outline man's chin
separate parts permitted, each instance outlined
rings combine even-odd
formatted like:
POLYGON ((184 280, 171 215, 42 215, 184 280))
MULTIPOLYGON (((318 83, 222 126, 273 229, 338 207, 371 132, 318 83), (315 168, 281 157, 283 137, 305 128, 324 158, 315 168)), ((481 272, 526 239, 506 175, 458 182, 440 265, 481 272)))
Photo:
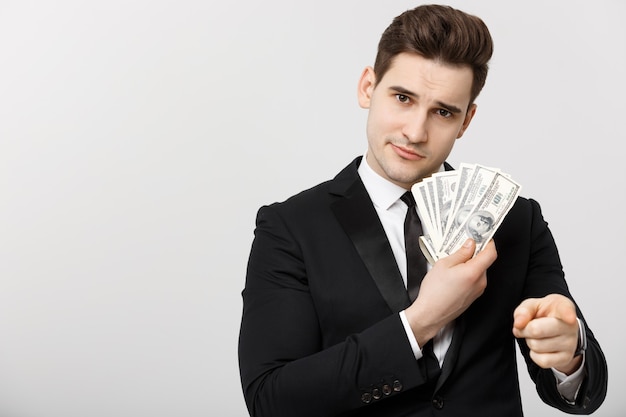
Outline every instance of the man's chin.
MULTIPOLYGON (((412 173, 409 175, 406 174, 402 175, 395 175, 389 177, 394 183, 408 189, 412 187, 416 183, 420 182, 425 177, 420 174, 412 173)), ((431 174, 426 175, 430 176, 431 174)))

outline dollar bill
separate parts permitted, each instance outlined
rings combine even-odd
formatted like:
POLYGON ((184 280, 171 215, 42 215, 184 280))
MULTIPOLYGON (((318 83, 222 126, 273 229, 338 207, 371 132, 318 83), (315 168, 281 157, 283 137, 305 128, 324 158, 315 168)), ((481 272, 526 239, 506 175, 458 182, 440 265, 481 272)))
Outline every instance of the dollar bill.
MULTIPOLYGON (((476 164, 461 163, 458 170, 452 172, 456 173, 458 178, 455 192, 452 198, 451 204, 450 211, 448 215, 449 219, 452 219, 461 198, 464 194, 464 192, 467 188, 467 184, 472 175, 473 172, 476 168, 476 164)), ((449 228, 452 224, 452 222, 448 221, 446 223, 446 230, 445 228, 441 236, 445 236, 449 228)))
POLYGON ((453 200, 456 194, 456 190, 458 179, 458 174, 454 171, 447 171, 433 174, 432 178, 434 182, 435 205, 434 210, 439 215, 436 215, 437 223, 437 231, 441 237, 443 236, 447 228, 447 224, 451 211, 453 200))
POLYGON ((412 186, 412 192, 416 201, 416 206, 425 236, 436 236, 436 231, 433 219, 434 217, 434 209, 430 203, 430 197, 425 180, 412 186))
POLYGON ((458 231, 462 226, 469 214, 487 190, 498 170, 480 165, 476 165, 473 170, 468 172, 469 178, 463 184, 463 188, 458 190, 455 203, 455 209, 453 217, 449 223, 442 242, 441 246, 437 248, 440 253, 443 248, 449 247, 449 243, 451 239, 456 236, 458 231))
POLYGON ((458 170, 437 173, 415 185, 412 190, 416 200, 417 210, 423 225, 424 235, 420 239, 420 246, 425 256, 431 263, 458 250, 468 237, 476 240, 476 254, 480 251, 493 236, 519 195, 521 188, 509 175, 497 169, 477 164, 468 164, 462 163, 458 170))
POLYGON ((476 253, 483 249, 486 244, 492 237, 513 205, 519 195, 521 186, 506 175, 497 173, 492 180, 487 189, 482 195, 479 201, 472 205, 470 211, 464 215, 464 219, 460 225, 451 236, 447 236, 448 240, 444 242, 444 245, 439 252, 439 258, 443 255, 448 255, 459 249, 468 238, 472 238, 476 243, 476 253))

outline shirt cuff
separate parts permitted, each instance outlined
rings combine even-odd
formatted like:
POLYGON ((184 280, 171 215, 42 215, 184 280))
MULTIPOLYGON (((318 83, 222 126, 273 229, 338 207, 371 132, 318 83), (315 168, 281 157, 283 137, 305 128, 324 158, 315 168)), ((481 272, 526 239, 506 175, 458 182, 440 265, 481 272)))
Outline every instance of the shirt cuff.
MULTIPOLYGON (((586 375, 585 370, 585 353, 583 350, 581 365, 574 373, 567 375, 553 368, 551 368, 557 382, 557 390, 560 394, 568 403, 572 405, 574 404, 583 381, 586 375)), ((579 320, 579 327, 580 331, 584 331, 579 320)))
POLYGON ((423 355, 418 343, 409 324, 404 309, 399 314, 402 323, 406 334, 410 344, 411 348, 416 359, 417 360, 421 359, 423 355))

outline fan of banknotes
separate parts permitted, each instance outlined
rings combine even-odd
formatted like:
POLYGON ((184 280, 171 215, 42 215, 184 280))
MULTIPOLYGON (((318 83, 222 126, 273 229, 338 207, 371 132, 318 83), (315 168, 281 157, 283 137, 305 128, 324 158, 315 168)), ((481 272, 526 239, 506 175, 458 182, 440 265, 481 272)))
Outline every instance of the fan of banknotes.
POLYGON ((475 164, 462 163, 457 170, 436 173, 413 186, 412 190, 424 233, 420 238, 420 246, 426 258, 431 264, 459 249, 468 238, 475 239, 477 254, 493 236, 519 195, 521 186, 498 169, 475 164))

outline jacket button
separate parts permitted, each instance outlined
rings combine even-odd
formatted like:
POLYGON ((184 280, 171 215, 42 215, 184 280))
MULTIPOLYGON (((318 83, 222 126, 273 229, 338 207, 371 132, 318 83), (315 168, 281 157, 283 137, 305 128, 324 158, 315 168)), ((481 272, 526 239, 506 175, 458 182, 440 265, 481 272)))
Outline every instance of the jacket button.
POLYGON ((432 400, 433 407, 439 410, 440 410, 443 408, 444 404, 444 400, 443 398, 439 396, 435 396, 432 400))
POLYGON ((391 394, 392 390, 391 386, 388 384, 384 384, 382 387, 382 391, 385 396, 387 396, 391 394))
POLYGON ((372 395, 373 399, 377 400, 381 398, 382 396, 380 389, 376 388, 375 387, 372 391, 372 395))
POLYGON ((362 402, 367 404, 371 402, 372 401, 372 397, 370 393, 366 392, 362 394, 361 399, 362 402))
POLYGON ((398 392, 399 392, 404 388, 399 380, 395 380, 393 383, 393 391, 398 392))

